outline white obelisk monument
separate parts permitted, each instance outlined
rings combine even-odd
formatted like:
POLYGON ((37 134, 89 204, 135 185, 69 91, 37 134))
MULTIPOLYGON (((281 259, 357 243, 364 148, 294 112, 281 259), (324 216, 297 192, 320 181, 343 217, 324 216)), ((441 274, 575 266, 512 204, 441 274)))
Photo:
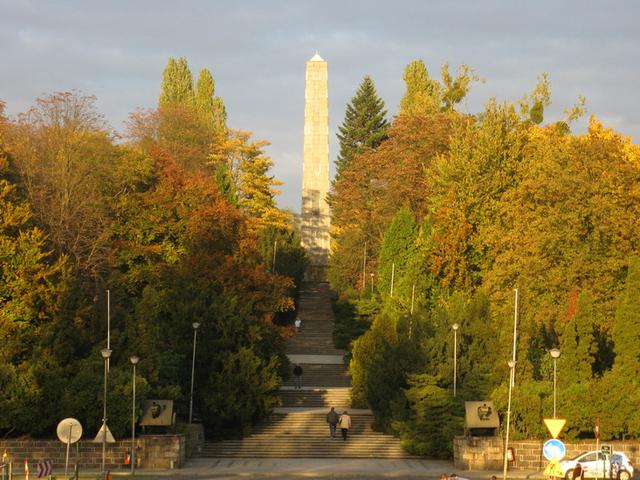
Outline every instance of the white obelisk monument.
POLYGON ((301 239, 310 261, 310 265, 307 274, 309 280, 325 280, 330 246, 329 228, 330 224, 330 215, 327 197, 329 186, 329 136, 328 113, 328 70, 327 63, 316 53, 306 64, 304 127, 303 174, 301 224, 301 239))

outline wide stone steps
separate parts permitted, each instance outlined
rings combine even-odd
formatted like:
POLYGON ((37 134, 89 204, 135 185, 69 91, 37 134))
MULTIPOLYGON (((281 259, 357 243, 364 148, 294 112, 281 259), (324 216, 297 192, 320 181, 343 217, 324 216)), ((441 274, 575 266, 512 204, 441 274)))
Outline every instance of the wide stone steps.
POLYGON ((303 285, 300 292, 299 309, 298 315, 302 322, 300 330, 287 342, 286 354, 292 354, 344 355, 344 351, 336 349, 333 343, 334 320, 329 292, 328 285, 320 283, 309 283, 303 285))
POLYGON ((335 439, 330 438, 325 413, 291 413, 284 415, 273 415, 271 421, 258 428, 255 433, 243 439, 218 442, 206 442, 201 457, 287 458, 321 458, 325 457, 346 458, 413 458, 404 452, 398 439, 372 430, 370 426, 373 420, 373 415, 351 415, 352 425, 346 442, 341 439, 339 428, 335 439))
MULTIPOLYGON (((343 365, 299 364, 303 369, 303 385, 311 387, 350 387, 351 383, 351 377, 349 373, 343 365)), ((292 375, 287 381, 283 383, 283 387, 291 387, 295 386, 295 377, 292 375)))
POLYGON ((200 457, 205 458, 382 458, 391 459, 414 458, 406 453, 399 444, 395 445, 390 444, 388 439, 382 439, 381 444, 375 444, 366 438, 355 440, 351 438, 345 442, 337 438, 326 438, 320 441, 310 441, 306 438, 292 438, 281 444, 275 440, 271 440, 252 445, 243 443, 235 444, 218 445, 212 448, 206 443, 200 457))
MULTIPOLYGON (((270 422, 258 427, 252 437, 260 437, 265 435, 282 436, 316 436, 322 439, 328 432, 328 425, 326 422, 326 414, 330 410, 327 409, 321 413, 300 413, 278 414, 272 415, 270 422)), ((350 413, 352 424, 350 431, 356 434, 361 435, 384 436, 382 433, 373 431, 371 427, 373 420, 373 415, 363 415, 350 413)), ((337 408, 336 412, 341 415, 345 409, 337 408)))
POLYGON ((309 345, 304 343, 292 344, 288 346, 287 350, 287 354, 331 355, 344 355, 345 352, 340 350, 335 349, 332 343, 330 344, 328 343, 324 344, 319 342, 314 345, 309 345))
POLYGON ((351 401, 351 388, 334 388, 328 389, 314 388, 312 389, 284 390, 279 391, 282 401, 282 407, 329 407, 333 406, 337 408, 349 408, 351 401))
MULTIPOLYGON (((397 459, 416 458, 407 454, 402 448, 399 439, 373 430, 371 426, 374 418, 370 410, 350 409, 351 378, 343 363, 344 351, 336 349, 332 340, 334 324, 328 285, 324 283, 307 283, 301 288, 298 314, 303 323, 300 330, 288 340, 285 351, 293 365, 297 363, 303 368, 302 389, 294 389, 295 380, 293 376, 282 385, 279 392, 283 404, 265 422, 255 428, 252 434, 243 438, 218 442, 206 442, 200 456, 206 458, 366 458, 397 459), (326 415, 332 405, 340 415, 347 409, 351 412, 352 423, 347 441, 342 441, 339 428, 336 438, 330 438, 326 415)), ((331 466, 331 459, 326 463, 331 466)))

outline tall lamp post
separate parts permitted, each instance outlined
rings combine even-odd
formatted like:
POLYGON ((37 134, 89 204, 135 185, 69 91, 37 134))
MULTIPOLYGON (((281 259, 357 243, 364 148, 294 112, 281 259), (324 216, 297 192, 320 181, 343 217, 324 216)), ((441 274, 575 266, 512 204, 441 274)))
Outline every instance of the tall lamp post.
POLYGON ((556 382, 557 376, 557 359, 561 356, 561 351, 557 348, 552 348, 549 352, 553 360, 553 418, 556 418, 556 400, 557 380, 556 382))
POLYGON ((504 464, 503 467, 503 479, 506 479, 508 463, 508 456, 507 454, 508 450, 509 438, 510 422, 511 410, 512 388, 514 384, 515 371, 516 361, 512 360, 508 360, 508 364, 510 371, 510 375, 508 395, 508 401, 507 418, 505 438, 504 464))
POLYGON ((136 463, 135 454, 136 450, 135 437, 135 429, 136 407, 136 366, 139 361, 139 357, 135 356, 130 356, 130 361, 133 367, 132 388, 132 435, 131 458, 131 469, 132 475, 135 471, 135 461, 136 463))
POLYGON ((190 397, 189 416, 189 424, 193 423, 192 422, 193 408, 193 401, 194 381, 195 365, 196 345, 197 335, 197 331, 200 325, 201 324, 195 321, 192 325, 194 331, 193 346, 192 364, 191 379, 190 397))
POLYGON ((512 359, 507 362, 510 370, 510 374, 508 396, 508 401, 507 420, 505 437, 504 452, 503 475, 503 480, 506 480, 508 465, 508 449, 510 425, 512 391, 515 381, 516 352, 517 342, 518 307, 518 289, 514 289, 515 296, 514 303, 514 319, 513 342, 512 359))
POLYGON ((460 326, 455 322, 452 327, 454 334, 454 362, 453 385, 453 396, 456 397, 457 391, 457 332, 460 326))
POLYGON ((104 378, 103 401, 103 414, 102 437, 102 468, 103 478, 105 473, 106 453, 107 429, 107 389, 108 369, 109 359, 112 352, 110 349, 106 348, 101 350, 101 355, 104 361, 104 378))

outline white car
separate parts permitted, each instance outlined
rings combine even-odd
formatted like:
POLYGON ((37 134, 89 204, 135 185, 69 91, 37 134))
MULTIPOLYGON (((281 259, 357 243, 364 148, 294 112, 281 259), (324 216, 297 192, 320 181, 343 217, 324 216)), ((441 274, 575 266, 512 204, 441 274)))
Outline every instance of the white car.
POLYGON ((622 480, 629 480, 633 477, 634 471, 632 464, 626 455, 622 452, 615 452, 608 458, 603 455, 601 451, 590 451, 579 455, 571 459, 562 461, 560 464, 565 474, 565 479, 570 480, 572 479, 575 467, 579 462, 584 472, 584 476, 593 478, 597 477, 605 479, 611 478, 622 480))

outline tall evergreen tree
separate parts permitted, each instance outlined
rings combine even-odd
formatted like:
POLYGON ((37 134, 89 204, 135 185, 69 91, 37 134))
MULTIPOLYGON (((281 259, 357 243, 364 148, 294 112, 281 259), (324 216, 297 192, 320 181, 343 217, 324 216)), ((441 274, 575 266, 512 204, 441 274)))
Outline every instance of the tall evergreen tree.
POLYGON ((434 224, 432 216, 427 216, 420 224, 418 230, 415 247, 415 254, 409 260, 407 271, 407 282, 411 283, 412 292, 414 295, 414 305, 416 308, 423 307, 431 307, 434 299, 437 294, 437 280, 431 272, 429 267, 435 243, 433 228, 434 224))
POLYGON ((337 135, 340 145, 340 152, 336 162, 336 179, 340 176, 345 167, 353 157, 368 149, 374 149, 387 138, 387 131, 389 124, 385 117, 387 112, 384 107, 384 102, 377 94, 374 82, 369 76, 365 76, 356 93, 346 108, 345 117, 337 135))
POLYGON ((381 247, 378 271, 378 288, 384 296, 390 296, 392 275, 394 280, 394 291, 392 296, 407 306, 410 300, 411 290, 408 268, 411 260, 416 254, 416 241, 418 230, 413 212, 407 206, 403 206, 397 213, 385 232, 381 247))
POLYGON ((405 94, 400 103, 400 113, 410 115, 435 113, 439 111, 443 100, 443 96, 442 87, 437 80, 430 78, 425 64, 423 60, 417 60, 408 64, 405 68, 403 76, 406 86, 405 94))
POLYGON ((163 77, 161 85, 161 93, 159 99, 159 104, 161 107, 170 105, 181 104, 192 104, 194 100, 193 78, 186 59, 183 57, 176 59, 170 57, 163 72, 163 77))
POLYGON ((593 355, 595 354, 596 342, 594 334, 593 301, 591 295, 586 292, 582 292, 577 299, 577 307, 575 313, 565 326, 561 337, 560 348, 562 355, 560 359, 560 367, 568 375, 564 375, 565 383, 588 383, 592 377, 592 365, 594 361, 593 355))
POLYGON ((219 97, 215 96, 215 83, 211 72, 207 69, 202 69, 199 74, 196 86, 195 99, 195 105, 198 112, 205 122, 213 128, 217 134, 226 132, 226 112, 223 100, 219 97))
POLYGON ((619 372, 624 372, 624 376, 637 381, 640 375, 640 257, 635 256, 630 259, 629 264, 625 290, 619 298, 613 329, 613 334, 615 358, 614 369, 619 372))

